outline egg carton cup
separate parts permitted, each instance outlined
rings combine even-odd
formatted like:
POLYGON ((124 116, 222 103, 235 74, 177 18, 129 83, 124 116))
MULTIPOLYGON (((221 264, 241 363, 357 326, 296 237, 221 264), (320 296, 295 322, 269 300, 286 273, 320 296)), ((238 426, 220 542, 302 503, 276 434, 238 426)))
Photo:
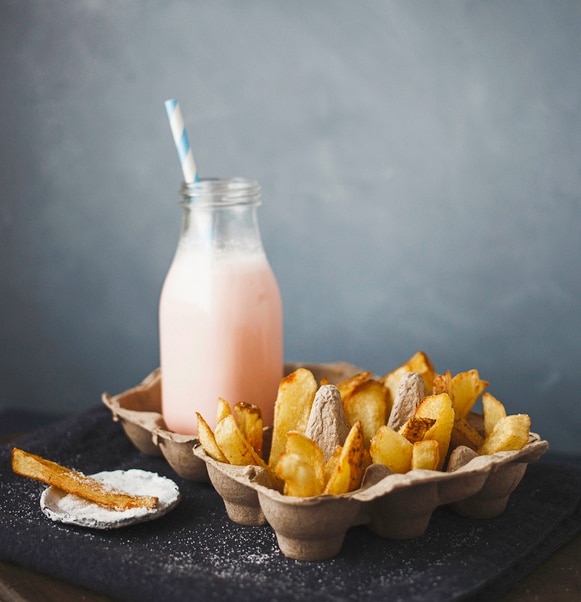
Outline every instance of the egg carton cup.
MULTIPOLYGON (((139 451, 147 455, 163 456, 178 476, 191 481, 208 482, 209 478, 206 463, 191 452, 198 443, 197 436, 175 433, 167 428, 162 415, 161 388, 161 371, 158 367, 138 385, 115 396, 111 396, 106 392, 102 394, 102 402, 110 409, 114 421, 119 421, 127 436, 139 451)), ((342 361, 324 364, 296 363, 285 363, 285 375, 301 367, 311 370, 318 382, 325 376, 333 385, 360 371, 356 366, 342 361)), ((196 420, 192 409, 192 421, 196 420)))

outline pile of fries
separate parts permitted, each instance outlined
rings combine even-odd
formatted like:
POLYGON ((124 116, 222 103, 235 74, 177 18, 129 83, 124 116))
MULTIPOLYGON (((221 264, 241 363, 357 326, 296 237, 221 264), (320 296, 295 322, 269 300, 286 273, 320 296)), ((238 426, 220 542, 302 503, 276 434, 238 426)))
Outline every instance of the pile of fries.
POLYGON ((263 456, 263 426, 259 408, 249 403, 237 403, 232 410, 225 400, 219 399, 216 426, 214 432, 201 415, 197 413, 199 441, 206 453, 215 460, 236 465, 256 465, 268 471, 278 480, 285 495, 307 497, 325 494, 338 495, 359 489, 366 469, 372 463, 384 464, 393 473, 405 473, 414 469, 445 470, 448 457, 455 448, 466 447, 481 455, 522 449, 529 440, 530 418, 527 414, 507 415, 504 405, 485 390, 490 383, 481 379, 476 369, 454 375, 449 372, 438 374, 426 353, 419 351, 403 364, 380 378, 373 378, 371 372, 360 372, 336 385, 340 398, 340 411, 348 426, 348 433, 340 445, 326 458, 318 442, 306 434, 312 407, 319 388, 329 384, 325 381, 318 384, 310 370, 300 368, 281 380, 277 396, 271 444, 267 462, 263 456), (402 424, 394 426, 392 413, 402 396, 400 386, 405 375, 415 376, 420 385, 421 397, 408 411, 402 424), (483 432, 479 432, 469 419, 472 408, 482 395, 483 432))

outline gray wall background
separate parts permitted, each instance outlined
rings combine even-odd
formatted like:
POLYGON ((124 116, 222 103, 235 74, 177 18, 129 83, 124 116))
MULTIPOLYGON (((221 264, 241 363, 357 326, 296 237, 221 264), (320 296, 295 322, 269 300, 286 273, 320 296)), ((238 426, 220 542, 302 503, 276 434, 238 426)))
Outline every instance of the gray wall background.
POLYGON ((254 176, 264 186, 260 221, 265 245, 279 281, 285 306, 285 353, 288 360, 317 361, 346 360, 383 374, 423 348, 441 371, 478 369, 510 411, 531 413, 534 430, 549 440, 554 450, 580 452, 581 242, 581 3, 576 1, 416 1, 223 1, 1 0, 0 9, 0 406, 74 412, 100 402, 101 391, 116 393, 134 385, 158 365, 157 305, 162 282, 175 250, 181 217, 177 193, 181 177, 163 106, 164 99, 176 96, 181 102, 201 175, 254 176))

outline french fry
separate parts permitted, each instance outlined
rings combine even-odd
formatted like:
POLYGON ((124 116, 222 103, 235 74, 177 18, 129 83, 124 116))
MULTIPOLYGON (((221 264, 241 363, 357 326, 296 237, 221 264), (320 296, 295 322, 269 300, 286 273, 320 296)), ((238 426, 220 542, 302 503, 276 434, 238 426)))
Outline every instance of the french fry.
POLYGON ((12 448, 12 468, 15 473, 51 485, 68 493, 73 494, 103 506, 120 511, 136 508, 154 509, 158 503, 158 498, 153 496, 136 496, 127 494, 84 474, 37 455, 29 453, 19 448, 12 448))
POLYGON ((369 371, 364 371, 356 374, 341 381, 336 385, 339 391, 344 402, 353 392, 359 386, 364 383, 370 378, 372 373, 369 371))
POLYGON ((414 443, 422 440, 430 428, 435 424, 436 420, 435 418, 431 418, 420 416, 411 416, 397 432, 412 443, 414 443))
POLYGON ((314 467, 297 454, 291 453, 283 453, 280 457, 276 467, 276 475, 283 480, 284 484, 283 495, 303 497, 309 497, 319 495, 322 491, 319 486, 319 482, 316 476, 314 467))
POLYGON ((356 489, 360 486, 365 470, 368 466, 363 433, 361 425, 358 421, 352 426, 343 446, 336 465, 325 487, 324 493, 334 495, 340 495, 356 489))
POLYGON ((425 433, 424 439, 433 439, 439 442, 439 459, 438 470, 442 469, 445 461, 450 442, 455 416, 450 397, 445 393, 425 397, 419 405, 416 411, 415 415, 421 417, 432 418, 436 421, 432 427, 425 433))
POLYGON ((482 445, 478 450, 479 455, 493 454, 502 451, 515 451, 519 450, 527 444, 530 430, 530 417, 525 414, 518 414, 516 415, 510 415, 500 419, 495 425, 491 433, 485 439, 482 445))
POLYGON ((224 418, 232 413, 230 406, 226 400, 219 396, 217 404, 216 419, 216 425, 224 418))
POLYGON ((362 427, 365 445, 368 449, 371 440, 381 425, 386 424, 389 413, 391 409, 391 395, 388 388, 382 383, 374 379, 370 379, 360 383, 345 397, 343 397, 345 415, 350 426, 354 425, 356 422, 360 422, 362 427))
POLYGON ((221 450, 217 443, 213 432, 208 424, 200 413, 196 412, 198 423, 198 438, 205 452, 214 459, 220 462, 228 463, 228 460, 221 450))
POLYGON ((260 408, 256 405, 244 402, 239 402, 234 407, 234 413, 236 416, 240 430, 252 446, 258 455, 262 457, 263 437, 263 422, 260 408))
POLYGON ((296 431, 305 433, 313 401, 318 388, 317 382, 310 370, 304 368, 300 368, 281 380, 275 404, 274 419, 271 450, 269 458, 269 466, 274 470, 280 456, 283 452, 286 444, 286 436, 289 431, 296 431))
MULTIPOLYGON (((323 453, 320 447, 312 440, 303 434, 295 431, 292 431, 287 434, 287 440, 285 449, 285 453, 281 457, 295 456, 299 458, 301 462, 307 464, 312 468, 311 481, 308 490, 316 492, 309 495, 318 495, 324 491, 325 479, 323 461, 323 453)), ((299 485, 300 481, 299 475, 305 474, 303 470, 295 470, 291 472, 295 483, 289 487, 297 492, 301 487, 306 491, 305 485, 299 485)), ((287 459, 281 470, 284 473, 289 471, 290 461, 287 459)), ((277 466, 277 474, 282 477, 283 475, 278 472, 278 464, 277 466)), ((291 495, 299 495, 295 493, 291 495)))
POLYGON ((478 372, 476 369, 456 374, 451 381, 452 393, 450 397, 453 401, 454 408, 457 414, 463 417, 466 417, 481 394, 489 384, 488 382, 480 379, 478 372))
POLYGON ((390 427, 383 425, 377 432, 373 438, 370 445, 370 452, 373 463, 382 464, 386 465, 393 473, 405 473, 410 470, 413 450, 413 444, 390 427))
POLYGON ((506 411, 504 406, 501 402, 488 392, 484 392, 482 396, 482 402, 484 418, 484 431, 485 437, 491 434, 497 422, 506 416, 506 411))
POLYGON ((242 433, 238 427, 233 414, 229 414, 222 419, 217 425, 214 432, 215 439, 218 446, 230 464, 237 465, 253 465, 266 468, 266 464, 256 452, 250 443, 242 433))
POLYGON ((411 464, 411 470, 416 469, 437 470, 439 463, 439 445, 437 441, 433 440, 421 440, 423 441, 418 441, 413 444, 411 464))
POLYGON ((398 385, 402 375, 406 372, 416 372, 420 374, 424 381, 426 395, 431 395, 435 373, 434 365, 431 360, 425 352, 418 351, 399 367, 382 377, 381 381, 387 386, 391 393, 391 398, 395 399, 397 392, 398 385))
POLYGON ((461 445, 476 450, 483 444, 483 438, 477 430, 469 423, 467 419, 456 414, 455 413, 454 424, 451 435, 450 446, 451 450, 461 445))
POLYGON ((342 446, 337 446, 333 454, 327 460, 324 465, 324 482, 328 483, 332 475, 335 471, 337 467, 342 450, 342 446))
POLYGON ((453 397, 452 382, 452 376, 450 370, 449 370, 442 374, 435 374, 433 382, 432 394, 435 395, 442 393, 448 393, 448 394, 453 403, 454 401, 453 397))

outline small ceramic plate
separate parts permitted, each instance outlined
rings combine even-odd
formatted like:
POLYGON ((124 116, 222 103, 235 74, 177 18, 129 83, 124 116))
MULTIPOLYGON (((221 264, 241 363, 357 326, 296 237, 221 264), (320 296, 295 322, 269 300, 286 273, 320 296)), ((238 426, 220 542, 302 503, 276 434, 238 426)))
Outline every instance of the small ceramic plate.
POLYGON ((123 511, 113 510, 51 486, 44 490, 40 499, 40 505, 43 513, 52 520, 79 526, 96 529, 113 529, 158 518, 166 514, 176 506, 181 498, 178 486, 171 480, 158 474, 137 469, 106 471, 90 475, 94 478, 115 488, 132 495, 141 495, 154 496, 158 498, 158 504, 155 509, 134 508, 123 511))

